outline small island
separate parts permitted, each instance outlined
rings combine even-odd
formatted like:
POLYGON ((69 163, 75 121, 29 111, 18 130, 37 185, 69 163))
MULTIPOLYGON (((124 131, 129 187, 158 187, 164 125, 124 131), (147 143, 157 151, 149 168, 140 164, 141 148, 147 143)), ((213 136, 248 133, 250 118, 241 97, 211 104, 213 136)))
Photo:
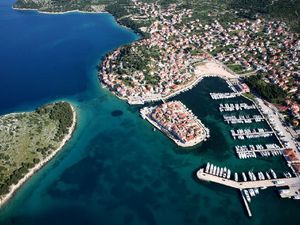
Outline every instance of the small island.
POLYGON ((184 147, 191 147, 200 143, 201 142, 206 140, 209 136, 209 131, 202 123, 184 104, 179 101, 171 101, 155 107, 146 107, 141 110, 141 116, 146 119, 157 128, 163 132, 179 146, 184 147))
POLYGON ((71 137, 76 125, 76 113, 72 105, 66 102, 58 102, 40 107, 33 112, 16 113, 0 116, 0 202, 0 206, 7 202, 14 194, 17 189, 20 188, 23 183, 44 165, 61 149, 71 137))

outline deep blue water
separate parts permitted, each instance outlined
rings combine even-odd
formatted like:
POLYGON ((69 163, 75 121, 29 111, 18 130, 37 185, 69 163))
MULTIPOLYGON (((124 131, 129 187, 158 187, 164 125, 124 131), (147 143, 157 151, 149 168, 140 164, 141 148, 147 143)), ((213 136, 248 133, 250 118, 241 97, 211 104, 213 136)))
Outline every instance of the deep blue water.
POLYGON ((134 33, 117 25, 113 17, 107 14, 84 14, 76 13, 61 15, 46 15, 31 11, 15 11, 10 8, 13 1, 0 1, 0 113, 28 110, 32 110, 38 105, 52 101, 63 99, 70 101, 76 106, 78 114, 78 126, 71 140, 56 157, 26 183, 0 212, 0 225, 7 225, 70 225, 132 225, 154 225, 239 224, 243 225, 254 224, 258 225, 297 224, 293 221, 299 220, 299 202, 279 199, 276 191, 272 189, 265 190, 251 202, 254 218, 249 219, 246 215, 237 191, 221 186, 200 182, 195 179, 195 171, 209 161, 221 166, 226 166, 237 172, 251 169, 255 171, 266 170, 271 167, 277 170, 286 170, 283 160, 279 158, 237 160, 232 147, 239 142, 232 140, 229 133, 231 127, 224 123, 217 109, 218 103, 210 100, 209 91, 227 91, 226 83, 219 79, 205 79, 198 86, 176 98, 181 100, 211 129, 211 138, 206 142, 190 150, 184 150, 178 147, 160 132, 153 132, 151 125, 139 117, 138 108, 130 106, 115 97, 99 85, 95 68, 103 55, 108 51, 138 38, 134 33))
POLYGON ((21 104, 35 104, 38 102, 46 102, 50 99, 56 98, 60 98, 84 92, 88 87, 88 83, 91 78, 86 75, 97 63, 102 55, 124 43, 129 42, 137 38, 132 32, 118 26, 111 15, 107 14, 100 15, 75 13, 64 15, 42 15, 32 11, 13 11, 10 6, 14 2, 5 0, 0 2, 0 28, 1 32, 0 37, 1 81, 0 98, 0 113, 17 106, 21 104))

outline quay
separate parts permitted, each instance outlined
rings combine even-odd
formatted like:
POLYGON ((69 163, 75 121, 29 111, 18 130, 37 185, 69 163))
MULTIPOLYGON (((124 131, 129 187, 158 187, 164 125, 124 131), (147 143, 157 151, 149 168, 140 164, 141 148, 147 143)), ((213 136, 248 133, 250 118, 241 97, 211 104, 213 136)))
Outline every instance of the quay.
MULTIPOLYGON (((279 189, 279 193, 282 198, 288 198, 299 199, 300 197, 299 191, 300 191, 300 176, 285 178, 271 179, 261 180, 251 181, 253 180, 245 181, 236 181, 215 175, 205 172, 203 168, 202 168, 197 171, 197 178, 202 181, 211 182, 230 187, 239 190, 242 196, 243 201, 249 217, 253 216, 252 215, 248 202, 250 203, 250 200, 246 200, 244 195, 243 190, 265 189, 269 187, 274 187, 279 189)), ((250 196, 245 196, 248 197, 250 196)))
POLYGON ((202 167, 199 171, 198 169, 197 175, 198 179, 205 181, 216 183, 233 188, 238 189, 251 189, 255 188, 276 187, 282 187, 289 186, 293 187, 298 186, 300 189, 300 178, 298 177, 284 178, 273 179, 263 180, 250 181, 252 180, 246 181, 236 181, 221 177, 213 175, 214 174, 205 173, 204 169, 202 167))

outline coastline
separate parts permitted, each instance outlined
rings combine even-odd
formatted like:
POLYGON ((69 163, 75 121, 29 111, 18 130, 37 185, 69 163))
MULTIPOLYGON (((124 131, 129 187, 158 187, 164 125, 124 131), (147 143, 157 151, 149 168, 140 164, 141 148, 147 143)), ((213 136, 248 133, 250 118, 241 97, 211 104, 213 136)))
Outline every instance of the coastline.
POLYGON ((2 197, 0 199, 0 208, 4 206, 15 194, 18 189, 22 187, 22 185, 26 183, 29 179, 30 178, 44 166, 53 158, 55 157, 55 156, 64 146, 71 138, 73 133, 75 130, 77 122, 77 116, 75 108, 70 104, 72 110, 73 116, 73 121, 68 133, 61 142, 57 149, 54 150, 51 154, 41 161, 28 171, 28 173, 19 180, 18 183, 11 186, 9 192, 2 197))
POLYGON ((130 105, 143 105, 146 103, 162 101, 165 101, 176 96, 193 88, 199 84, 204 78, 217 77, 226 81, 234 80, 238 80, 239 77, 235 74, 227 71, 224 67, 214 61, 207 61, 204 65, 205 69, 203 66, 196 66, 195 71, 195 77, 177 90, 167 95, 155 94, 151 97, 129 96, 124 96, 124 97, 119 95, 109 87, 109 86, 102 82, 101 76, 101 72, 98 73, 98 77, 100 81, 100 85, 112 93, 117 97, 122 100, 126 101, 130 105))
POLYGON ((60 14, 77 13, 85 13, 83 14, 87 13, 92 14, 105 13, 109 13, 105 11, 89 11, 75 10, 71 10, 59 12, 43 11, 38 10, 40 9, 28 8, 20 8, 12 6, 13 11, 14 10, 25 11, 35 11, 41 14, 55 14, 60 15, 60 14))

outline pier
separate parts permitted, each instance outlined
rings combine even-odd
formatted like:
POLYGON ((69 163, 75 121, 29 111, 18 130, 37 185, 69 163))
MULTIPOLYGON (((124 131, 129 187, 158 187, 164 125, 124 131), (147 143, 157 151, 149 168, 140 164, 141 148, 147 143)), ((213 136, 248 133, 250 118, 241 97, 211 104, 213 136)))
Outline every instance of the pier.
POLYGON ((240 96, 240 93, 232 92, 229 92, 225 93, 210 93, 211 98, 215 100, 226 99, 237 98, 235 97, 240 96))
POLYGON ((266 144, 265 147, 261 145, 253 145, 245 146, 247 145, 239 146, 235 146, 235 150, 237 154, 240 159, 252 158, 256 158, 257 155, 255 154, 259 153, 262 157, 277 156, 282 155, 283 153, 284 148, 282 148, 279 146, 275 144, 266 144))
POLYGON ((264 129, 263 128, 259 128, 257 129, 253 129, 252 131, 249 129, 245 129, 231 130, 231 134, 234 139, 236 139, 237 136, 238 138, 239 139, 249 138, 254 138, 269 137, 273 135, 274 133, 273 131, 264 129))
POLYGON ((226 111, 224 112, 229 112, 243 110, 251 110, 256 109, 256 106, 254 104, 250 105, 249 105, 245 103, 240 103, 232 104, 234 103, 226 104, 228 103, 222 104, 223 103, 219 104, 219 111, 221 112, 226 111))
POLYGON ((227 186, 232 188, 239 189, 251 189, 255 188, 276 187, 292 186, 290 187, 298 186, 300 189, 300 178, 298 177, 287 178, 271 179, 266 180, 246 181, 236 181, 221 177, 213 175, 214 174, 205 173, 204 169, 202 167, 199 171, 198 169, 197 175, 198 179, 210 182, 212 182, 227 186))
MULTIPOLYGON (((222 185, 237 189, 240 191, 248 216, 251 217, 252 215, 251 210, 249 205, 250 199, 246 200, 244 195, 243 190, 265 189, 269 187, 282 188, 279 189, 279 193, 282 198, 287 198, 300 199, 299 189, 300 190, 300 177, 293 177, 273 179, 269 179, 252 181, 253 180, 247 181, 236 181, 222 177, 211 174, 205 172, 203 168, 202 168, 197 171, 197 177, 199 180, 216 183, 222 185), (288 187, 288 189, 282 189, 284 188, 288 187)), ((252 198, 247 196, 245 197, 252 198)))
POLYGON ((252 217, 252 213, 247 201, 244 196, 242 189, 240 189, 240 191, 244 204, 247 211, 249 217, 252 217))
POLYGON ((229 124, 242 124, 247 123, 260 122, 264 121, 264 117, 260 115, 252 115, 254 116, 246 115, 245 116, 241 115, 237 117, 238 116, 233 116, 223 115, 223 120, 229 124))

